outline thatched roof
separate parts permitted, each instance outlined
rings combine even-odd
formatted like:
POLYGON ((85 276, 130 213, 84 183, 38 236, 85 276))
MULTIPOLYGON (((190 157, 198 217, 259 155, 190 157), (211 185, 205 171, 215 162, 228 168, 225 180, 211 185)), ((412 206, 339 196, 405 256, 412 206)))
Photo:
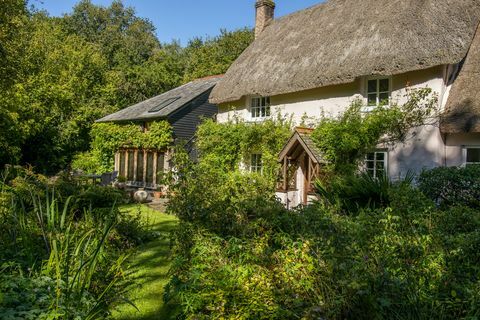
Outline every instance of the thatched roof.
POLYGON ((441 116, 440 127, 441 131, 445 133, 457 133, 480 132, 480 24, 469 51, 464 64, 460 72, 451 89, 444 114, 441 116))
POLYGON ((268 96, 300 91, 320 87, 351 82, 357 77, 371 75, 392 75, 439 65, 457 63, 465 57, 480 18, 480 0, 330 0, 329 1, 281 18, 271 23, 231 66, 223 79, 213 90, 209 100, 213 103, 223 103, 237 100, 246 95, 256 94, 268 96))
POLYGON ((195 80, 176 88, 162 94, 141 102, 99 119, 97 122, 110 122, 133 121, 142 121, 165 118, 169 116, 182 108, 191 101, 207 91, 212 89, 218 82, 222 76, 212 76, 195 80), (159 111, 152 112, 152 110, 157 110, 159 111))

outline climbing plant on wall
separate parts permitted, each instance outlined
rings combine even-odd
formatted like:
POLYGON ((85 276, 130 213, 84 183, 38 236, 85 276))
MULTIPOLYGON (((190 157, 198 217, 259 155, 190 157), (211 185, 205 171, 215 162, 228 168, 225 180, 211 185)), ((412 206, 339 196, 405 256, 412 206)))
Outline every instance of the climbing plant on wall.
POLYGON ((406 101, 403 105, 393 103, 388 106, 379 106, 369 112, 364 112, 364 103, 360 100, 354 101, 346 111, 337 118, 325 117, 317 125, 313 133, 314 140, 330 164, 327 168, 335 174, 347 175, 353 173, 358 167, 359 163, 367 153, 376 148, 379 143, 388 146, 401 142, 405 142, 410 136, 412 129, 423 125, 434 124, 437 118, 438 97, 429 88, 409 89, 405 96, 406 101))
POLYGON ((171 125, 166 121, 156 121, 148 124, 148 129, 144 131, 140 125, 132 123, 126 124, 104 123, 94 124, 91 132, 92 142, 90 151, 76 156, 72 166, 75 169, 80 169, 86 172, 93 173, 107 172, 113 170, 115 152, 120 148, 125 147, 130 147, 142 149, 154 149, 161 150, 167 148, 173 141, 171 125))
POLYGON ((201 163, 217 169, 224 172, 234 172, 239 170, 243 166, 248 166, 251 154, 256 153, 261 154, 262 164, 262 175, 274 186, 276 181, 279 167, 278 162, 278 154, 290 136, 291 135, 292 123, 290 119, 278 118, 265 121, 261 123, 250 123, 237 119, 224 123, 217 123, 212 120, 208 120, 199 126, 197 134, 197 145, 201 163))

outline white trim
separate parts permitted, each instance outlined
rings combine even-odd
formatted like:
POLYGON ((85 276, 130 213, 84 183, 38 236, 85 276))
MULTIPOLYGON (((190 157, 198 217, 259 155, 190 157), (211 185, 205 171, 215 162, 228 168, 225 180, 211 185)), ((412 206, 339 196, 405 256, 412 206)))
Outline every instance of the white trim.
POLYGON ((246 100, 246 109, 248 110, 249 118, 250 122, 256 122, 271 118, 272 111, 271 102, 271 97, 269 96, 251 95, 253 96, 248 96, 246 100), (268 99, 268 105, 255 107, 256 108, 258 108, 258 113, 261 114, 262 109, 265 108, 265 116, 261 116, 261 115, 253 117, 252 112, 252 103, 253 99, 259 99, 260 101, 263 99, 268 99))
POLYGON ((363 87, 362 91, 364 99, 363 98, 365 106, 360 111, 367 112, 371 112, 376 108, 380 106, 379 97, 381 93, 387 93, 385 92, 380 92, 379 81, 384 79, 388 80, 389 84, 388 97, 388 102, 385 106, 390 106, 392 102, 393 82, 393 76, 369 76, 363 78, 363 87), (368 83, 372 80, 377 80, 376 101, 376 106, 368 105, 368 94, 369 96, 368 87, 368 83))
POLYGON ((263 174, 263 157, 262 153, 256 152, 258 153, 253 152, 251 154, 250 152, 249 167, 249 171, 251 172, 263 174), (258 159, 256 159, 256 164, 254 167, 253 162, 253 156, 258 157, 258 159), (260 160, 260 163, 258 163, 258 160, 260 160))
POLYGON ((464 166, 471 164, 480 164, 480 159, 479 162, 467 162, 467 153, 468 149, 480 149, 480 145, 464 145, 462 149, 462 153, 463 165, 464 166))
POLYGON ((384 173, 388 176, 389 176, 389 154, 388 150, 383 150, 379 149, 381 150, 376 150, 369 152, 365 155, 364 164, 364 171, 368 173, 372 171, 368 169, 367 165, 368 161, 373 163, 373 177, 376 178, 377 176, 377 163, 379 162, 383 162, 384 167, 383 168, 384 173), (380 154, 381 152, 384 156, 384 157, 383 161, 379 160, 377 160, 377 154, 380 154), (372 160, 367 160, 367 156, 370 154, 374 154, 374 159, 372 160))

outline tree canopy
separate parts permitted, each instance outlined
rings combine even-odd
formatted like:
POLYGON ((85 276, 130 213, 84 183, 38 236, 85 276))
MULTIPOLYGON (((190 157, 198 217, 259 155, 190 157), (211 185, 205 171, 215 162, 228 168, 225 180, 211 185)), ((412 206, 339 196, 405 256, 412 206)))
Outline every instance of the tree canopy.
POLYGON ((72 12, 61 17, 51 17, 45 12, 29 9, 25 0, 0 0, 0 168, 7 164, 30 164, 39 172, 52 174, 68 167, 75 155, 89 149, 91 141, 90 131, 96 119, 153 96, 160 94, 195 78, 223 73, 253 39, 252 30, 222 31, 218 37, 195 38, 185 47, 181 47, 178 42, 161 43, 155 33, 155 28, 149 20, 137 16, 135 10, 116 0, 109 6, 98 6, 87 0, 82 0, 75 5, 72 12))

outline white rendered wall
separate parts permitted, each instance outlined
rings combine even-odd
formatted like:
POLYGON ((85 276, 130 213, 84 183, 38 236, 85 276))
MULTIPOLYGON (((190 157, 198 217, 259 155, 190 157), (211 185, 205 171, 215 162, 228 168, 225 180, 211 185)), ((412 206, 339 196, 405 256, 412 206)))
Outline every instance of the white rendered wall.
MULTIPOLYGON (((437 124, 430 126, 423 126, 412 131, 411 138, 406 142, 389 149, 388 169, 390 177, 395 178, 405 175, 407 171, 419 172, 424 169, 440 166, 462 165, 463 161, 463 144, 480 145, 480 135, 458 135, 454 137, 442 137, 437 124)), ((291 117, 295 125, 315 125, 315 120, 325 116, 334 117, 344 112, 355 99, 361 98, 366 100, 365 95, 366 82, 368 78, 361 78, 352 83, 321 88, 288 94, 270 97, 272 115, 279 114, 285 117, 291 117)), ((406 101, 406 88, 431 88, 438 96, 439 106, 442 110, 447 100, 450 87, 445 85, 446 72, 447 68, 443 66, 396 75, 391 77, 392 97, 393 102, 401 104, 406 101)), ((236 117, 251 121, 248 105, 249 99, 245 98, 232 103, 220 105, 217 121, 225 122, 236 117)))

